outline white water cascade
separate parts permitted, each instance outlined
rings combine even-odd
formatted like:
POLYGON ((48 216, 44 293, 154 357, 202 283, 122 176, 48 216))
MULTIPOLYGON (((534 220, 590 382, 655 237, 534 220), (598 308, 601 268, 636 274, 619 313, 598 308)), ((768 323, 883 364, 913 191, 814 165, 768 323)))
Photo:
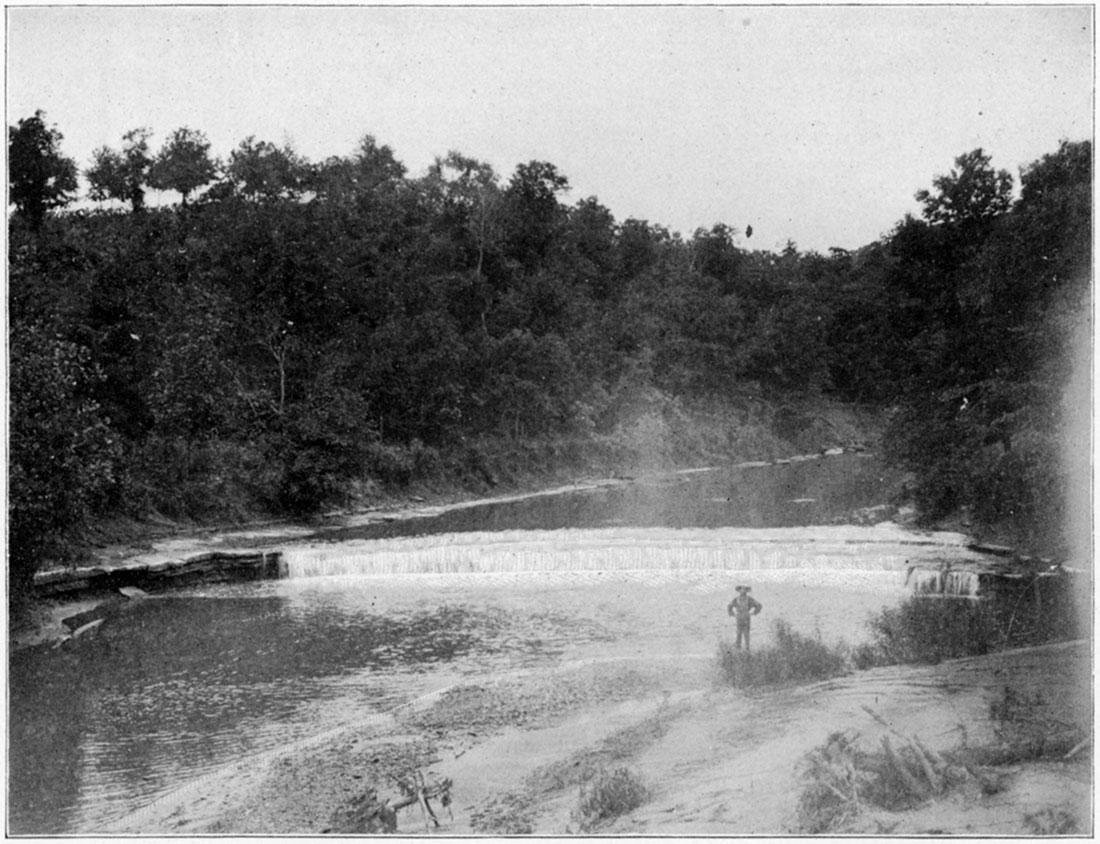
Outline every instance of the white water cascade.
POLYGON ((972 569, 958 570, 945 567, 937 568, 922 568, 914 565, 907 574, 906 581, 915 593, 921 595, 938 595, 953 597, 974 599, 979 597, 980 585, 980 572, 972 569))
POLYGON ((890 524, 876 527, 830 526, 769 529, 722 528, 714 529, 624 528, 452 533, 427 536, 285 547, 282 554, 287 577, 416 575, 642 571, 685 572, 890 572, 903 577, 910 566, 940 569, 946 556, 957 562, 979 556, 965 547, 965 539, 957 534, 914 533, 890 524))

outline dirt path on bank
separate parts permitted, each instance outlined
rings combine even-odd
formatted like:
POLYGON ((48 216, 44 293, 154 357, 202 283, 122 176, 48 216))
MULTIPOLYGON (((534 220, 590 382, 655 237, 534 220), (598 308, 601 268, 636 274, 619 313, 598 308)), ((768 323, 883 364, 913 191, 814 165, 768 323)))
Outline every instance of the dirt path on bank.
MULTIPOLYGON (((989 707, 1007 685, 1024 694, 1041 693, 1056 717, 1069 723, 1091 724, 1090 648, 1087 642, 1074 642, 952 661, 936 666, 875 669, 812 685, 747 694, 715 686, 716 672, 710 660, 626 660, 567 665, 553 671, 506 677, 491 684, 455 687, 393 714, 392 719, 315 740, 235 766, 179 792, 111 827, 110 832, 150 834, 315 834, 330 829, 340 808, 372 786, 383 798, 399 796, 389 777, 418 768, 454 782, 453 819, 437 805, 443 835, 562 834, 579 832, 576 814, 580 785, 596 771, 627 767, 648 785, 651 797, 638 809, 593 831, 604 835, 797 834, 801 759, 836 731, 854 729, 872 746, 889 730, 864 711, 869 706, 894 730, 918 737, 939 752, 996 743, 989 707)), ((1004 789, 990 796, 961 790, 903 812, 867 811, 836 832, 881 834, 1032 835, 1051 817, 1080 834, 1092 834, 1092 753, 1087 751, 1070 761, 1026 762, 1003 768, 1004 789)), ((399 830, 407 835, 427 832, 416 806, 399 812, 399 830)))

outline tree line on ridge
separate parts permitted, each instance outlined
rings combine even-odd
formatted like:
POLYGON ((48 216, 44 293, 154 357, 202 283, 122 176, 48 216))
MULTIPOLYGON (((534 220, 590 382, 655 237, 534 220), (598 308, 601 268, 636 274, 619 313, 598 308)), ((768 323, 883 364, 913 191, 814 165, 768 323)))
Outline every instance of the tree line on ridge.
POLYGON ((528 161, 504 179, 487 163, 452 151, 419 175, 410 175, 391 149, 367 134, 353 153, 312 163, 290 148, 249 137, 220 162, 202 132, 181 127, 154 154, 147 127, 126 132, 118 149, 98 148, 84 171, 89 198, 112 206, 72 211, 80 170, 62 151, 63 135, 39 112, 9 127, 9 489, 9 563, 14 588, 24 587, 42 560, 61 558, 81 528, 106 514, 159 512, 169 517, 210 520, 226 516, 227 502, 246 502, 248 511, 303 516, 338 503, 365 477, 395 487, 426 477, 485 437, 534 442, 605 435, 636 409, 752 391, 769 396, 824 396, 881 406, 890 415, 884 454, 913 473, 915 501, 929 519, 966 509, 984 524, 1015 523, 1050 543, 1066 513, 1067 468, 1059 450, 1067 422, 1066 392, 1076 360, 1075 339, 1088 332, 1091 273, 1091 143, 1070 141, 1020 169, 1020 187, 980 149, 963 154, 918 197, 921 218, 905 215, 887 235, 854 251, 749 250, 740 232, 722 223, 682 236, 646 219, 617 220, 594 196, 567 203, 568 177, 547 161, 528 161), (178 204, 150 208, 148 191, 174 191, 178 204))

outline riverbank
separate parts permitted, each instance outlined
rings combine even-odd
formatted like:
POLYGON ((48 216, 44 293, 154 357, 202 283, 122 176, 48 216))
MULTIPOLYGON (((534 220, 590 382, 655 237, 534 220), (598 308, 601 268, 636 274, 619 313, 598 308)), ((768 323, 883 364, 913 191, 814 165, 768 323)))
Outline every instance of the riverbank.
MULTIPOLYGON (((328 514, 309 524, 266 522, 232 529, 191 531, 161 529, 126 537, 126 541, 102 542, 89 551, 85 566, 51 568, 35 577, 40 600, 10 633, 10 643, 17 648, 59 640, 70 632, 60 621, 91 609, 98 601, 116 600, 118 587, 136 586, 145 589, 158 589, 230 578, 236 570, 243 579, 276 575, 280 548, 341 539, 356 529, 396 522, 437 517, 468 508, 493 506, 567 494, 591 494, 632 485, 667 484, 701 472, 714 471, 717 467, 698 467, 689 469, 659 470, 639 476, 575 479, 563 485, 486 497, 429 498, 421 496, 391 500, 385 505, 328 514)), ((781 457, 768 461, 749 461, 719 468, 748 469, 803 463, 844 454, 845 448, 832 447, 816 453, 781 457)), ((872 524, 899 515, 896 508, 883 506, 858 515, 861 523, 872 524)))
MULTIPOLYGON (((422 770, 430 782, 452 781, 450 812, 435 804, 438 828, 414 805, 398 813, 398 831, 409 835, 430 831, 449 836, 533 834, 692 835, 805 834, 799 810, 807 754, 838 731, 857 730, 869 747, 896 731, 918 736, 934 752, 947 753, 960 746, 985 747, 999 742, 990 709, 1008 683, 1023 696, 1041 693, 1052 709, 1048 716, 1068 722, 1088 723, 1090 658, 1087 642, 1072 642, 946 662, 936 666, 879 668, 808 686, 741 693, 717 685, 710 660, 623 660, 562 666, 556 671, 502 678, 492 684, 454 687, 397 711, 389 719, 242 763, 162 800, 111 827, 109 833, 260 835, 358 832, 347 809, 372 790, 383 800, 401 797, 394 780, 422 770), (583 831, 577 808, 581 787, 600 772, 625 768, 645 786, 648 797, 637 809, 583 831)), ((830 831, 835 834, 968 835, 1091 834, 1091 751, 1086 749, 1069 759, 1024 761, 988 769, 998 788, 965 787, 896 812, 867 808, 830 831)))
MULTIPOLYGON (((524 438, 492 437, 464 440, 423 460, 391 448, 410 467, 407 472, 367 475, 347 483, 345 506, 290 526, 304 531, 323 528, 350 517, 386 519, 394 512, 524 495, 542 491, 707 466, 728 465, 743 461, 776 461, 792 454, 818 454, 833 448, 874 448, 881 435, 883 420, 880 408, 840 403, 819 397, 758 395, 750 391, 720 399, 689 402, 658 395, 627 412, 606 432, 591 431, 564 437, 524 438)), ((140 514, 100 516, 69 539, 71 559, 42 563, 39 569, 92 568, 144 553, 171 540, 285 528, 289 522, 264 510, 252 492, 246 492, 230 470, 218 470, 218 484, 202 492, 192 489, 188 497, 202 502, 201 517, 188 518, 189 509, 177 501, 159 508, 173 517, 162 516, 155 502, 143 504, 140 514)), ((25 615, 33 616, 33 595, 9 595, 9 611, 12 622, 23 623, 25 615)))
MULTIPOLYGON (((640 649, 636 658, 611 660, 601 645, 598 662, 568 661, 534 675, 509 673, 440 689, 393 711, 379 711, 353 727, 316 731, 269 752, 217 769, 102 831, 150 834, 275 834, 356 831, 354 806, 370 787, 389 800, 401 797, 394 780, 420 769, 432 782, 453 781, 453 819, 436 804, 445 834, 501 835, 511 832, 557 833, 580 830, 574 815, 581 785, 599 770, 630 769, 646 782, 652 797, 628 817, 638 818, 659 794, 676 794, 677 783, 662 778, 666 769, 682 770, 687 783, 722 794, 721 783, 705 769, 726 764, 708 748, 724 748, 731 758, 791 759, 794 748, 756 748, 773 735, 800 735, 806 742, 791 765, 822 742, 817 730, 823 699, 865 692, 823 683, 809 688, 821 694, 780 723, 767 720, 801 692, 792 689, 746 696, 717 686, 712 657, 720 631, 691 636, 691 653, 678 644, 673 658, 657 659, 649 649, 640 649), (658 749, 651 765, 645 759, 681 728, 689 740, 658 749), (714 712, 729 736, 715 734, 714 712)), ((234 535, 214 534, 188 540, 242 547, 286 538, 272 525, 234 535)), ((786 789, 783 810, 741 820, 761 830, 791 831, 789 826, 772 826, 798 794, 788 779, 764 780, 769 789, 786 789)), ((726 835, 737 832, 721 818, 702 817, 682 809, 669 812, 685 831, 721 829, 726 835)), ((400 511, 389 511, 384 520, 438 514, 435 504, 412 502, 400 511)), ((821 544, 837 528, 804 528, 814 544, 808 555, 840 553, 821 544)), ((991 699, 988 694, 959 722, 967 729, 987 718, 991 699)), ((422 831, 420 812, 414 806, 399 815, 402 832, 422 831)), ((948 680, 944 701, 926 702, 947 719, 955 680, 948 680)), ((728 803, 759 802, 751 785, 725 797, 728 803)), ((868 694, 881 695, 883 674, 869 672, 851 676, 856 687, 864 676, 875 680, 868 694)), ((841 531, 898 534, 898 528, 840 528, 841 531)), ((333 524, 378 517, 378 512, 339 516, 333 524)), ((918 674, 911 684, 905 674, 897 683, 919 690, 928 683, 918 674)), ((182 537, 158 548, 162 554, 179 554, 182 537)), ((1016 665, 1014 677, 1027 675, 1031 667, 1016 665)), ((603 482, 614 487, 633 483, 621 478, 603 482)), ((857 708, 847 714, 868 720, 857 708)), ((785 599, 780 604, 791 609, 797 602, 785 599)), ((961 536, 950 544, 963 550, 961 536)), ((626 819, 608 822, 616 830, 626 819)), ((792 462, 817 458, 809 454, 792 462)))

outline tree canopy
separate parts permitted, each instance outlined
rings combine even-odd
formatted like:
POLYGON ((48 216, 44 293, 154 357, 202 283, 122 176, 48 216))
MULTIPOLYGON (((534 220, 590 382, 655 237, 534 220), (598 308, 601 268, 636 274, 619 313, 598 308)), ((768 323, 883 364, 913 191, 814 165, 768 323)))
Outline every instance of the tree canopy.
POLYGON ((955 167, 947 174, 937 176, 933 181, 934 191, 923 189, 915 195, 923 205, 923 215, 929 222, 963 224, 984 221, 1007 212, 1012 202, 1013 178, 1006 170, 994 170, 991 164, 991 157, 978 148, 956 158, 955 167))
POLYGON ((46 126, 44 111, 38 110, 33 116, 19 120, 16 126, 9 126, 9 198, 19 213, 25 216, 33 228, 39 228, 48 211, 66 206, 72 201, 78 188, 76 162, 61 154, 60 147, 63 136, 56 126, 46 126))
POLYGON ((60 153, 61 135, 38 114, 9 129, 9 156, 23 168, 10 233, 12 565, 32 568, 43 555, 59 553, 54 541, 107 512, 229 519, 243 512, 309 515, 341 503, 364 485, 398 486, 452 472, 488 475, 476 444, 602 442, 616 448, 637 424, 660 429, 688 401, 827 396, 893 408, 886 454, 913 472, 916 496, 926 514, 969 508, 989 523, 1013 523, 1055 546, 1066 466, 1059 456, 1064 393, 1091 288, 1091 144, 1068 142, 1022 169, 1020 197, 980 149, 956 158, 955 169, 923 192, 924 218, 909 217, 862 249, 802 252, 792 243, 780 251, 748 250, 738 231, 722 222, 699 228, 686 238, 650 220, 619 220, 594 195, 567 202, 569 181, 551 162, 521 163, 507 179, 470 155, 452 151, 411 177, 390 147, 365 134, 355 150, 319 162, 248 136, 219 169, 205 137, 189 128, 171 134, 151 162, 146 128, 126 133, 121 150, 97 149, 87 173, 93 197, 109 197, 142 209, 144 189, 175 190, 182 204, 142 212, 45 213, 62 207, 76 193, 76 167, 60 153))
POLYGON ((149 183, 154 189, 175 191, 181 194, 182 203, 186 204, 191 193, 213 181, 218 172, 216 162, 210 157, 210 144, 204 133, 184 126, 173 131, 156 156, 149 170, 149 183))
POLYGON ((132 210, 139 213, 144 207, 146 189, 153 160, 149 154, 148 140, 152 133, 150 129, 143 127, 128 131, 123 137, 123 146, 120 152, 107 147, 100 147, 93 152, 93 165, 84 172, 90 184, 89 197, 96 201, 117 200, 130 203, 132 210))

